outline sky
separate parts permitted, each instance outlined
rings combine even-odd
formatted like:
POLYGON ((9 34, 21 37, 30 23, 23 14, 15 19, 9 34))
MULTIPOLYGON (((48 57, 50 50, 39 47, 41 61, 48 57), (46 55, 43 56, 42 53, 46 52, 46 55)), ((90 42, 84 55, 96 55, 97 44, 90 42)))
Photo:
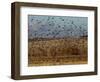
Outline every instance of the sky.
POLYGON ((38 15, 28 15, 28 37, 29 39, 38 38, 62 38, 66 37, 64 38, 71 37, 76 37, 87 36, 88 32, 87 34, 88 30, 88 18, 86 17, 80 17, 64 16, 54 16, 38 15))

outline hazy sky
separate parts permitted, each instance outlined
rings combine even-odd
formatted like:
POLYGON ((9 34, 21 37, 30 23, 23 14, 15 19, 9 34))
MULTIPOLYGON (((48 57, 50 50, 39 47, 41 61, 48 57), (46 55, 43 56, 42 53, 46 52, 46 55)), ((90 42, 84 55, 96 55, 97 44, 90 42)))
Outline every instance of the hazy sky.
POLYGON ((88 23, 88 18, 86 17, 78 17, 62 16, 47 16, 43 15, 45 16, 41 15, 29 15, 28 18, 28 35, 29 39, 36 38, 55 38, 70 37, 78 37, 82 36, 87 35, 88 23))

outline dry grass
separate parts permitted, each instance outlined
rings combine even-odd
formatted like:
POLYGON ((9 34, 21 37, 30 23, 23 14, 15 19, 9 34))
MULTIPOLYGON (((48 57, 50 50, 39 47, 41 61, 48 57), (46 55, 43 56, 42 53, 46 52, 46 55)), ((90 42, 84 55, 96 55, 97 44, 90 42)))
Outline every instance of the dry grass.
POLYGON ((43 40, 32 40, 28 42, 28 66, 43 66, 50 65, 48 66, 53 65, 58 65, 73 64, 83 64, 87 63, 87 38, 85 37, 86 38, 82 37, 84 38, 75 38, 59 39, 43 40))

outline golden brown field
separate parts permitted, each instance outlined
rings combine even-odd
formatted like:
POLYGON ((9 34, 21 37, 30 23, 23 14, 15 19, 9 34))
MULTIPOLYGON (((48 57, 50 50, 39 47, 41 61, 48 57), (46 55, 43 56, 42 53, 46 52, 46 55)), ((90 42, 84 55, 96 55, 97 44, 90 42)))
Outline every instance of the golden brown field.
POLYGON ((58 39, 53 39, 49 40, 51 39, 45 40, 29 40, 28 45, 28 66, 46 66, 59 65, 74 64, 86 64, 87 62, 88 57, 87 54, 87 38, 85 37, 81 37, 83 38, 74 38, 58 39))

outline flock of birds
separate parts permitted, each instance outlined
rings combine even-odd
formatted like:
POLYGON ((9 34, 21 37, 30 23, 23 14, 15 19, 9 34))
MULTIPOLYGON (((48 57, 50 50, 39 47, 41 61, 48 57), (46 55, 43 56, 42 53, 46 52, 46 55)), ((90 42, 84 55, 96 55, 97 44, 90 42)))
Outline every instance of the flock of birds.
POLYGON ((28 18, 28 35, 29 39, 38 38, 56 38, 71 37, 76 37, 87 36, 87 26, 88 28, 87 24, 88 26, 87 22, 88 24, 87 20, 88 21, 87 17, 75 17, 59 16, 40 16, 36 15, 38 16, 33 15, 29 15, 28 18))

